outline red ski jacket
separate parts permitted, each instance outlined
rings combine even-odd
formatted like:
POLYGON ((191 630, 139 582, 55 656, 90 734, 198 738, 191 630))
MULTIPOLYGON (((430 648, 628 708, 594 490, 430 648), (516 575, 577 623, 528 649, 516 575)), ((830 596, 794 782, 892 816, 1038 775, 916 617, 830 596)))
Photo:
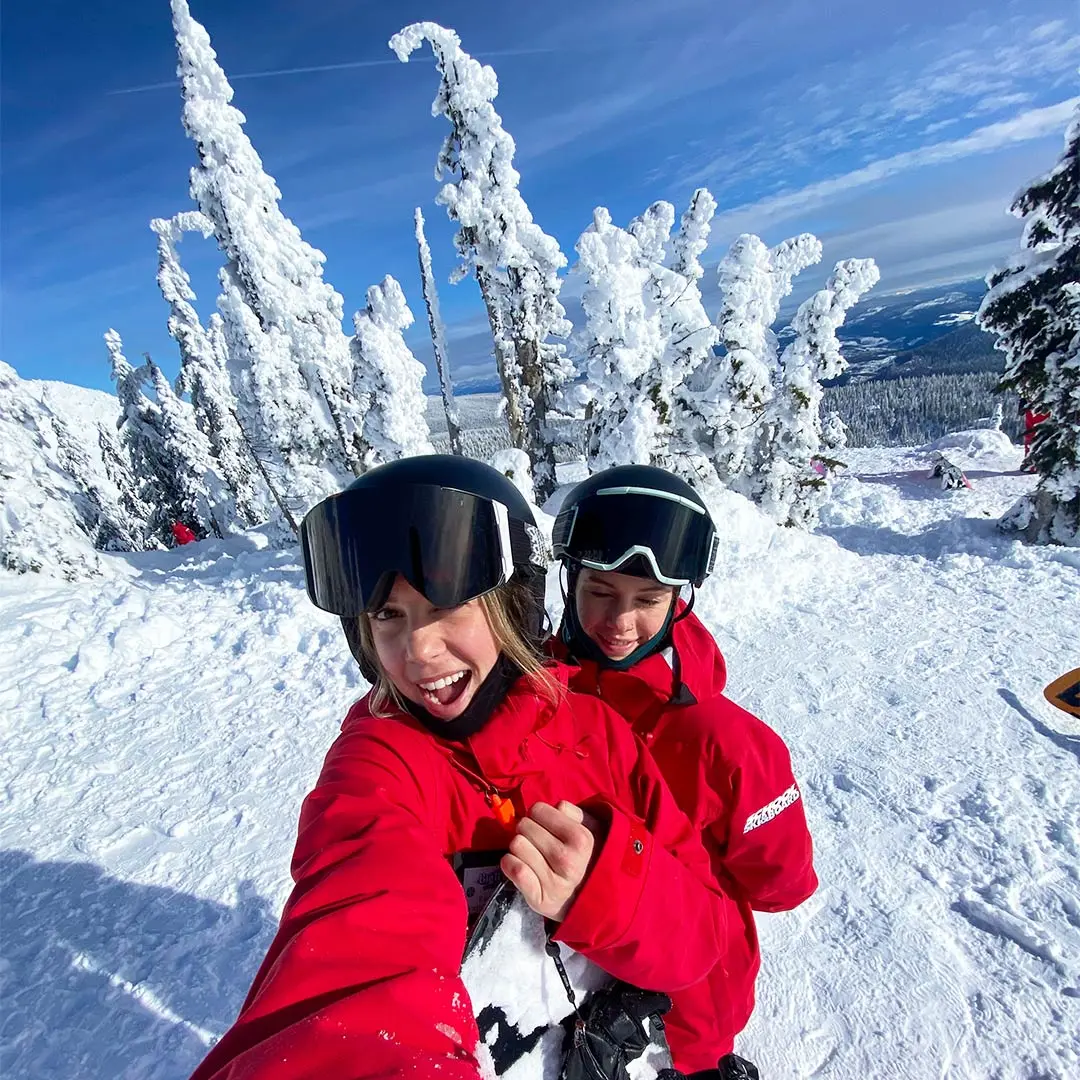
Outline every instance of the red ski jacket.
MULTIPOLYGON (((571 678, 570 688, 600 697, 626 718, 651 752, 679 804, 702 836, 717 884, 737 903, 738 913, 729 921, 730 937, 721 962, 699 985, 672 994, 673 1007, 667 1018, 667 1031, 676 1067, 686 1073, 715 1068, 718 1058, 732 1051, 735 1036, 745 1027, 754 1007, 754 984, 761 960, 752 910, 772 912, 794 908, 814 893, 818 881, 812 865, 812 844, 786 744, 770 727, 722 695, 727 676, 724 660, 710 633, 692 613, 673 624, 673 643, 682 690, 677 685, 671 652, 652 655, 625 672, 603 669, 587 659, 571 678)), ((556 641, 551 650, 565 657, 566 649, 556 641)))
MULTIPOLYGON (((459 975, 467 924, 466 896, 448 858, 458 852, 505 850, 510 834, 491 808, 491 795, 510 799, 519 818, 537 801, 582 803, 607 822, 607 833, 584 885, 554 935, 616 976, 641 986, 670 992, 699 982, 719 961, 731 902, 716 890, 699 837, 675 803, 654 762, 617 714, 599 701, 564 691, 558 704, 549 703, 524 677, 515 685, 486 726, 461 744, 440 740, 408 716, 372 718, 365 698, 352 708, 324 763, 318 783, 302 807, 292 870, 296 884, 282 914, 281 925, 236 1021, 193 1075, 196 1080, 293 1080, 298 1077, 341 1080, 402 1075, 440 1080, 475 1080, 481 1074, 474 1053, 478 1036, 470 1002, 459 975)), ((564 685, 569 671, 555 665, 553 672, 564 685)))

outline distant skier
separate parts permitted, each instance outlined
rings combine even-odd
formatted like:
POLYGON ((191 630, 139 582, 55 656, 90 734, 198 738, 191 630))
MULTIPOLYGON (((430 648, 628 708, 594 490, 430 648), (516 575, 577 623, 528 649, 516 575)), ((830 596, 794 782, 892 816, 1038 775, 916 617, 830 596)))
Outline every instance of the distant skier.
POLYGON ((1030 453, 1035 434, 1036 427, 1049 418, 1050 414, 1036 411, 1026 407, 1023 411, 1024 423, 1023 443, 1024 447, 1024 459, 1020 467, 1022 471, 1031 472, 1036 471, 1030 460, 1030 453))
POLYGON ((407 458, 375 468, 306 515, 301 530, 309 596, 318 606, 340 616, 348 644, 374 689, 351 709, 301 812, 292 870, 296 883, 272 945, 236 1022, 194 1074, 198 1080, 403 1077, 479 1080, 477 1025, 459 971, 470 917, 485 900, 480 863, 500 867, 534 910, 549 920, 550 935, 631 984, 666 993, 696 983, 721 960, 731 902, 711 884, 707 854, 649 757, 617 714, 598 700, 566 691, 567 668, 543 662, 538 650, 544 618, 545 554, 529 505, 508 478, 472 459, 436 455, 407 458), (470 897, 451 865, 473 872, 470 897))
POLYGON ((177 521, 171 526, 171 531, 177 546, 182 546, 192 542, 197 539, 196 535, 188 526, 181 522, 177 521))
POLYGON ((673 1007, 666 1019, 668 1041, 678 1070, 724 1080, 757 1076, 756 1068, 733 1053, 734 1039, 750 1018, 760 957, 753 910, 773 912, 795 908, 817 889, 811 841, 787 746, 775 731, 724 696, 725 662, 712 636, 692 612, 694 593, 711 571, 717 544, 716 529, 699 495, 687 484, 659 468, 624 465, 601 472, 574 487, 563 503, 554 528, 554 552, 568 570, 564 619, 551 648, 555 655, 581 665, 570 687, 596 695, 617 708, 651 751, 679 804, 702 835, 717 883, 738 903, 727 956, 699 985, 672 993, 673 1007), (689 603, 678 597, 686 586, 691 589, 689 603))

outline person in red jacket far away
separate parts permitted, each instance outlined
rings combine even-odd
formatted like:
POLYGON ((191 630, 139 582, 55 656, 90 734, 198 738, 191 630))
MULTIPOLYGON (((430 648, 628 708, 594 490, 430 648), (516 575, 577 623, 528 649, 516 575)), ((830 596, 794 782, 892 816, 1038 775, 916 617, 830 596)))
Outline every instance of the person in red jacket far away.
POLYGON ((656 764, 616 713, 597 699, 567 691, 568 669, 541 657, 546 553, 527 503, 509 479, 476 460, 436 455, 408 458, 375 468, 310 511, 300 527, 308 592, 315 605, 340 616, 350 648, 374 688, 349 713, 302 808, 292 866, 295 883, 276 934, 237 1019, 193 1075, 199 1080, 393 1077, 480 1080, 478 1028, 459 970, 473 907, 454 871, 455 855, 499 866, 534 910, 548 918, 550 934, 626 982, 668 993, 696 984, 721 961, 734 903, 715 886, 700 838, 665 786, 656 764))
POLYGON ((678 802, 703 837, 716 882, 737 901, 740 918, 733 923, 725 958, 700 984, 674 993, 666 1028, 676 1068, 708 1078, 758 1077, 756 1067, 733 1053, 734 1039, 750 1018, 760 957, 753 910, 773 912, 795 908, 817 889, 811 839, 787 747, 776 731, 722 695, 726 678, 724 660, 713 638, 691 610, 679 597, 681 588, 700 586, 711 570, 717 546, 716 530, 700 497, 689 485, 659 468, 623 465, 597 474, 573 488, 563 503, 554 528, 554 552, 568 570, 564 619, 549 651, 580 666, 569 685, 613 705, 651 751, 678 802))
POLYGON ((172 524, 171 531, 176 542, 177 546, 182 546, 197 540, 195 533, 186 525, 179 521, 172 524))
POLYGON ((1030 453, 1035 434, 1036 427, 1049 418, 1050 413, 1041 413, 1026 407, 1023 412, 1024 420, 1024 431, 1023 435, 1024 457, 1021 466, 1021 470, 1031 472, 1036 471, 1030 460, 1030 453))

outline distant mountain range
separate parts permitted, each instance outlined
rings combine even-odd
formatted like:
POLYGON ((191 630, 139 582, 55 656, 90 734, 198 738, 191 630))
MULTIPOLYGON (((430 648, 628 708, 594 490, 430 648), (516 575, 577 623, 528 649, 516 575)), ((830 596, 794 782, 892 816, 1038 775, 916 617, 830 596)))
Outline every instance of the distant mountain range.
POLYGON ((839 334, 850 367, 841 382, 932 374, 1001 371, 1005 358, 993 348, 994 337, 980 330, 973 320, 987 288, 981 279, 877 298, 856 307, 839 334))

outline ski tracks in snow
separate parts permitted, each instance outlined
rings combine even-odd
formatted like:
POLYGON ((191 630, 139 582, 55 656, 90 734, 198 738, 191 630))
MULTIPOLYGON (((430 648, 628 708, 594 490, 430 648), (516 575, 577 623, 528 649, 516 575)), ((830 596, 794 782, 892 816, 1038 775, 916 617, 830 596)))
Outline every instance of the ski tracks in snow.
MULTIPOLYGON (((978 518, 953 524, 953 536, 977 549, 927 554, 863 554, 860 567, 833 574, 833 554, 822 548, 818 557, 827 585, 814 586, 808 598, 770 615, 728 653, 732 696, 774 725, 791 745, 815 839, 821 890, 797 912, 761 918, 764 958, 758 1011, 738 1045, 772 1077, 1063 1078, 1080 1074, 1080 787, 1075 750, 1051 729, 1040 687, 1069 665, 1080 579, 1068 552, 1032 552, 986 531, 978 518), (1009 704, 1010 698, 1030 703, 1028 717, 1009 704)), ((899 546, 893 521, 885 551, 919 548, 917 534, 899 546)), ((857 551, 874 550, 870 527, 857 535, 857 551)), ((936 545, 944 532, 929 525, 936 545)))
POLYGON ((232 541, 196 555, 174 553, 117 559, 115 574, 88 587, 6 575, 0 578, 0 654, 9 659, 0 695, 3 865, 4 957, 0 972, 6 1011, 2 1059, 11 1076, 173 1078, 185 1076, 232 1020, 273 934, 290 883, 288 869, 298 809, 349 704, 363 687, 338 627, 307 604, 295 553, 249 551, 232 541))
MULTIPOLYGON (((1007 476, 959 494, 889 486, 888 473, 910 472, 910 460, 874 451, 880 483, 845 482, 821 537, 775 528, 729 492, 708 495, 724 541, 716 574, 702 591, 697 610, 716 633, 729 663, 731 696, 774 726, 790 744, 814 834, 821 889, 800 910, 760 919, 764 956, 757 1013, 738 1044, 770 1080, 921 1080, 925 1078, 1029 1080, 1080 1076, 1080 781, 1073 743, 1041 696, 1041 686, 1076 663, 1075 615, 1080 569, 1075 552, 1029 550, 997 536, 990 523, 1030 479, 1007 476)), ((247 539, 127 558, 107 557, 109 577, 82 584, 0 575, 0 828, 3 900, 3 1064, 12 1076, 182 1080, 234 1015, 265 952, 289 887, 288 866, 299 807, 349 704, 364 689, 336 621, 307 604, 295 553, 269 551, 247 539)))

